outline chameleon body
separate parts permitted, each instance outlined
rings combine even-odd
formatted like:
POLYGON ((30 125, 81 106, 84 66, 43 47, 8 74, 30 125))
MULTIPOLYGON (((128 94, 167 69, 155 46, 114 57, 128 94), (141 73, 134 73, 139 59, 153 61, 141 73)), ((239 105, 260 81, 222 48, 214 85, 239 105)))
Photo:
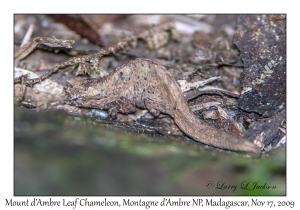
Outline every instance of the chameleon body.
POLYGON ((178 84, 172 77, 170 73, 162 66, 147 59, 139 58, 119 67, 114 71, 105 77, 94 79, 89 79, 81 81, 77 84, 67 84, 65 101, 66 103, 80 107, 102 109, 108 109, 111 115, 117 114, 117 112, 126 113, 126 114, 135 112, 135 107, 147 108, 154 116, 158 116, 161 112, 170 115, 181 130, 188 136, 199 142, 212 146, 228 150, 249 152, 258 155, 262 154, 260 148, 244 138, 232 135, 212 127, 203 122, 190 110, 178 84))

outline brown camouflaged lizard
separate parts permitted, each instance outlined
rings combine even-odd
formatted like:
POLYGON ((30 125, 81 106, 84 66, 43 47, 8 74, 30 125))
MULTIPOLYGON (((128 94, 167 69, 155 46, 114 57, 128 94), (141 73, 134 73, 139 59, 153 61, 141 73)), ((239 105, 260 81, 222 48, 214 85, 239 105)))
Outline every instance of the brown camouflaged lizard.
POLYGON ((154 116, 158 116, 160 112, 165 113, 171 116, 182 131, 191 138, 205 144, 224 149, 254 153, 256 155, 260 155, 261 151, 259 147, 244 138, 231 135, 225 132, 212 127, 203 122, 190 110, 177 82, 172 77, 170 73, 162 66, 147 59, 139 58, 117 67, 116 70, 105 77, 94 79, 89 79, 81 81, 77 84, 73 84, 68 83, 65 89, 66 92, 65 103, 81 107, 101 109, 108 109, 111 115, 115 115, 119 112, 128 114, 135 112, 135 107, 147 108, 154 116))

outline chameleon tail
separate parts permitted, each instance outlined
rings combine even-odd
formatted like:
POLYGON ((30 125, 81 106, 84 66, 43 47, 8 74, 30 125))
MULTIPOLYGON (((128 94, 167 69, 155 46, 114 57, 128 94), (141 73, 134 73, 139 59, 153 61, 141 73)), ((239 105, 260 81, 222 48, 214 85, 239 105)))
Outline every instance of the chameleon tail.
POLYGON ((175 122, 184 133, 194 139, 202 143, 212 146, 220 148, 225 149, 236 151, 248 152, 252 153, 256 156, 261 156, 261 149, 257 146, 251 142, 241 137, 235 136, 220 130, 218 130, 210 126, 205 124, 197 117, 192 113, 188 117, 178 110, 174 112, 175 117, 174 118, 175 122), (193 129, 196 127, 198 129, 193 129), (175 120, 180 119, 182 120, 175 120))

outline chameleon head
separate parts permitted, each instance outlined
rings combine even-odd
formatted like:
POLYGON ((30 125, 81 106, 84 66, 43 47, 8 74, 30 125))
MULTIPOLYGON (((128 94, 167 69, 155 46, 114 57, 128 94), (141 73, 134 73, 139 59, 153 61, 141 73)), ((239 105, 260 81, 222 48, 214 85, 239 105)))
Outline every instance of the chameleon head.
POLYGON ((73 85, 67 82, 67 84, 65 88, 64 87, 65 93, 65 98, 64 100, 66 104, 73 105, 79 107, 77 106, 82 106, 82 104, 84 100, 84 97, 81 93, 80 95, 80 91, 77 90, 76 85, 74 88, 73 85))
POLYGON ((65 92, 65 103, 79 107, 84 107, 91 108, 97 106, 97 103, 99 99, 103 96, 104 89, 103 88, 99 88, 93 84, 92 79, 87 79, 89 80, 85 80, 77 82, 72 83, 68 82, 67 83, 66 87, 64 88, 65 92))

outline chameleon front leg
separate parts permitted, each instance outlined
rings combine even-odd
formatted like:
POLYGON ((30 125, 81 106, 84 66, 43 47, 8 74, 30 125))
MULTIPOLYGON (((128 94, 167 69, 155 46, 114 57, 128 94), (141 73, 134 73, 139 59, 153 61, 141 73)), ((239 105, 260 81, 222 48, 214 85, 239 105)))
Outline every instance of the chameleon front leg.
POLYGON ((145 100, 144 98, 144 103, 146 108, 148 109, 150 113, 156 117, 159 116, 160 112, 157 108, 157 103, 154 101, 148 98, 146 98, 145 100))
POLYGON ((110 114, 113 118, 116 117, 116 116, 118 112, 126 114, 130 114, 135 112, 136 111, 136 107, 133 105, 131 101, 123 97, 121 97, 121 98, 117 100, 112 102, 108 105, 109 109, 109 116, 110 114))

